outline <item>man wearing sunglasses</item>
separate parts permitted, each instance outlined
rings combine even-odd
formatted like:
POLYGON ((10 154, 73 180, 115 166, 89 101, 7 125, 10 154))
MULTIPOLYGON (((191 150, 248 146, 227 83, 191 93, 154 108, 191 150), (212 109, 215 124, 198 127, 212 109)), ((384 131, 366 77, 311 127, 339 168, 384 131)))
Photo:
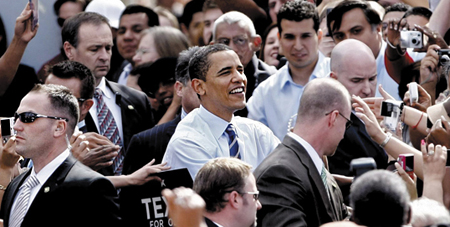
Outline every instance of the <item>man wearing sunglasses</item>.
POLYGON ((0 212, 0 217, 4 220, 5 226, 62 226, 120 226, 119 212, 117 204, 117 193, 111 182, 104 177, 83 165, 72 156, 69 149, 68 139, 74 132, 79 116, 77 100, 66 87, 55 85, 36 85, 22 100, 20 105, 16 112, 14 128, 17 132, 15 142, 15 151, 22 156, 33 160, 33 167, 17 177, 9 184, 4 195, 0 212), (72 216, 83 210, 83 215, 72 216))
MULTIPOLYGON (((336 45, 331 54, 331 70, 330 77, 336 79, 344 85, 350 94, 358 96, 362 98, 368 98, 375 97, 375 93, 377 85, 377 69, 376 60, 372 52, 368 46, 359 40, 353 39, 349 39, 343 41, 336 45)), ((345 132, 344 139, 340 142, 335 155, 328 158, 329 168, 330 172, 334 174, 339 174, 347 176, 354 176, 350 169, 350 163, 352 159, 364 157, 373 157, 379 169, 385 169, 387 166, 388 158, 384 149, 371 139, 367 132, 364 124, 356 115, 352 113, 349 119, 354 123, 345 132)), ((345 198, 349 193, 350 187, 341 187, 345 198)))
POLYGON ((208 227, 226 226, 241 227, 256 227, 256 213, 261 207, 259 200, 259 193, 256 185, 255 178, 251 171, 252 167, 248 164, 236 158, 216 158, 208 162, 200 169, 194 182, 193 189, 197 193, 203 198, 206 204, 205 221, 208 227))
POLYGON ((283 141, 254 171, 262 205, 262 209, 258 213, 258 226, 319 226, 325 223, 341 220, 347 216, 347 209, 343 202, 343 197, 338 185, 327 170, 322 158, 324 156, 332 156, 342 138, 350 121, 351 107, 350 96, 346 88, 338 81, 328 78, 320 78, 310 81, 305 87, 300 102, 297 119, 293 130, 286 135, 283 141))

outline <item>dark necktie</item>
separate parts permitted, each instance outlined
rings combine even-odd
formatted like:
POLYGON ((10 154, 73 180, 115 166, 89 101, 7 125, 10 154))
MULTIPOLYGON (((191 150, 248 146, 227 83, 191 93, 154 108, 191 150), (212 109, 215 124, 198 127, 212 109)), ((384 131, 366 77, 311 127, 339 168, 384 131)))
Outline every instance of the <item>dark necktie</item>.
POLYGON ((237 141, 235 127, 231 124, 229 124, 225 131, 229 137, 229 141, 230 157, 235 157, 240 159, 241 157, 239 152, 239 146, 237 141))
POLYGON ((123 146, 122 141, 120 137, 118 128, 111 111, 109 109, 103 99, 102 95, 102 91, 98 88, 96 88, 94 96, 97 101, 97 114, 100 132, 100 134, 108 138, 112 142, 117 145, 121 147, 117 156, 113 161, 114 173, 116 175, 121 175, 123 164, 124 155, 123 154, 123 146))

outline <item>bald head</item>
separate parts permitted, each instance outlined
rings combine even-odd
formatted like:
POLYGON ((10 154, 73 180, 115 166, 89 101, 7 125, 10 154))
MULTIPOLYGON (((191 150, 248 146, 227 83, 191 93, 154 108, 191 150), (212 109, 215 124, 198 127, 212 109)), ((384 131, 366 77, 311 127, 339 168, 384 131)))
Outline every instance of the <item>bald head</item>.
POLYGON ((376 60, 370 48, 361 41, 353 39, 347 39, 337 44, 334 48, 331 54, 331 77, 336 79, 344 85, 350 93, 350 94, 359 96, 363 98, 368 97, 374 97, 375 95, 377 81, 376 79, 377 71, 376 60))
POLYGON ((311 81, 306 85, 301 98, 297 121, 299 123, 305 123, 314 124, 316 120, 322 118, 327 113, 333 110, 337 110, 343 114, 349 114, 351 110, 350 103, 351 98, 348 92, 343 85, 335 80, 328 78, 319 78, 311 81))

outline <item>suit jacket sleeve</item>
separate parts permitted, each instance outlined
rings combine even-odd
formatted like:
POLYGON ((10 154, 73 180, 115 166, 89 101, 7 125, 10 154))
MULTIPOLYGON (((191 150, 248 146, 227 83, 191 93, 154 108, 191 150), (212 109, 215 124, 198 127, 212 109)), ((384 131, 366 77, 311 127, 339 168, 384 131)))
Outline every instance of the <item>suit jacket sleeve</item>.
POLYGON ((283 165, 272 165, 258 174, 257 183, 258 190, 260 191, 260 200, 262 204, 262 209, 258 211, 258 226, 269 226, 274 227, 278 226, 282 227, 291 226, 307 226, 306 219, 306 215, 304 209, 307 209, 302 202, 306 200, 305 195, 307 195, 303 182, 293 170, 283 165))

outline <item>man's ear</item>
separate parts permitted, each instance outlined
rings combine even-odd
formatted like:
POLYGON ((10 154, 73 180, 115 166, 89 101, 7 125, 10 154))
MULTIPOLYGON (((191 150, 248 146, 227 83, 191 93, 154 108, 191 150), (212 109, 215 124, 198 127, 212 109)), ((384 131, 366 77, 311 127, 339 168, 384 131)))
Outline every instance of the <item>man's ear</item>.
POLYGON ((228 203, 232 208, 237 209, 240 207, 243 202, 243 198, 241 197, 237 191, 232 191, 229 195, 228 199, 228 203))
POLYGON ((94 103, 93 99, 89 99, 85 100, 81 106, 82 110, 80 110, 80 112, 84 112, 84 110, 86 114, 87 113, 91 107, 92 107, 94 103))
POLYGON ((319 28, 317 32, 318 40, 319 45, 320 44, 322 40, 323 35, 323 31, 320 29, 319 28))
POLYGON ((335 72, 331 71, 330 73, 330 77, 337 80, 338 78, 337 79, 337 74, 335 72))
POLYGON ((54 133, 54 137, 66 136, 66 133, 68 126, 67 122, 63 120, 58 120, 54 133))
POLYGON ((65 54, 68 58, 69 60, 73 60, 74 56, 74 54, 75 48, 67 41, 65 41, 63 45, 63 47, 65 54))
POLYGON ((176 94, 180 97, 184 96, 182 94, 182 90, 184 86, 180 81, 176 81, 174 86, 176 94))
POLYGON ((192 87, 197 94, 201 96, 204 95, 205 95, 206 92, 204 83, 205 83, 204 81, 196 78, 194 78, 191 83, 192 87))
POLYGON ((255 52, 259 50, 260 50, 262 43, 262 38, 258 35, 256 35, 256 36, 252 38, 252 46, 253 46, 252 48, 254 52, 255 52))

